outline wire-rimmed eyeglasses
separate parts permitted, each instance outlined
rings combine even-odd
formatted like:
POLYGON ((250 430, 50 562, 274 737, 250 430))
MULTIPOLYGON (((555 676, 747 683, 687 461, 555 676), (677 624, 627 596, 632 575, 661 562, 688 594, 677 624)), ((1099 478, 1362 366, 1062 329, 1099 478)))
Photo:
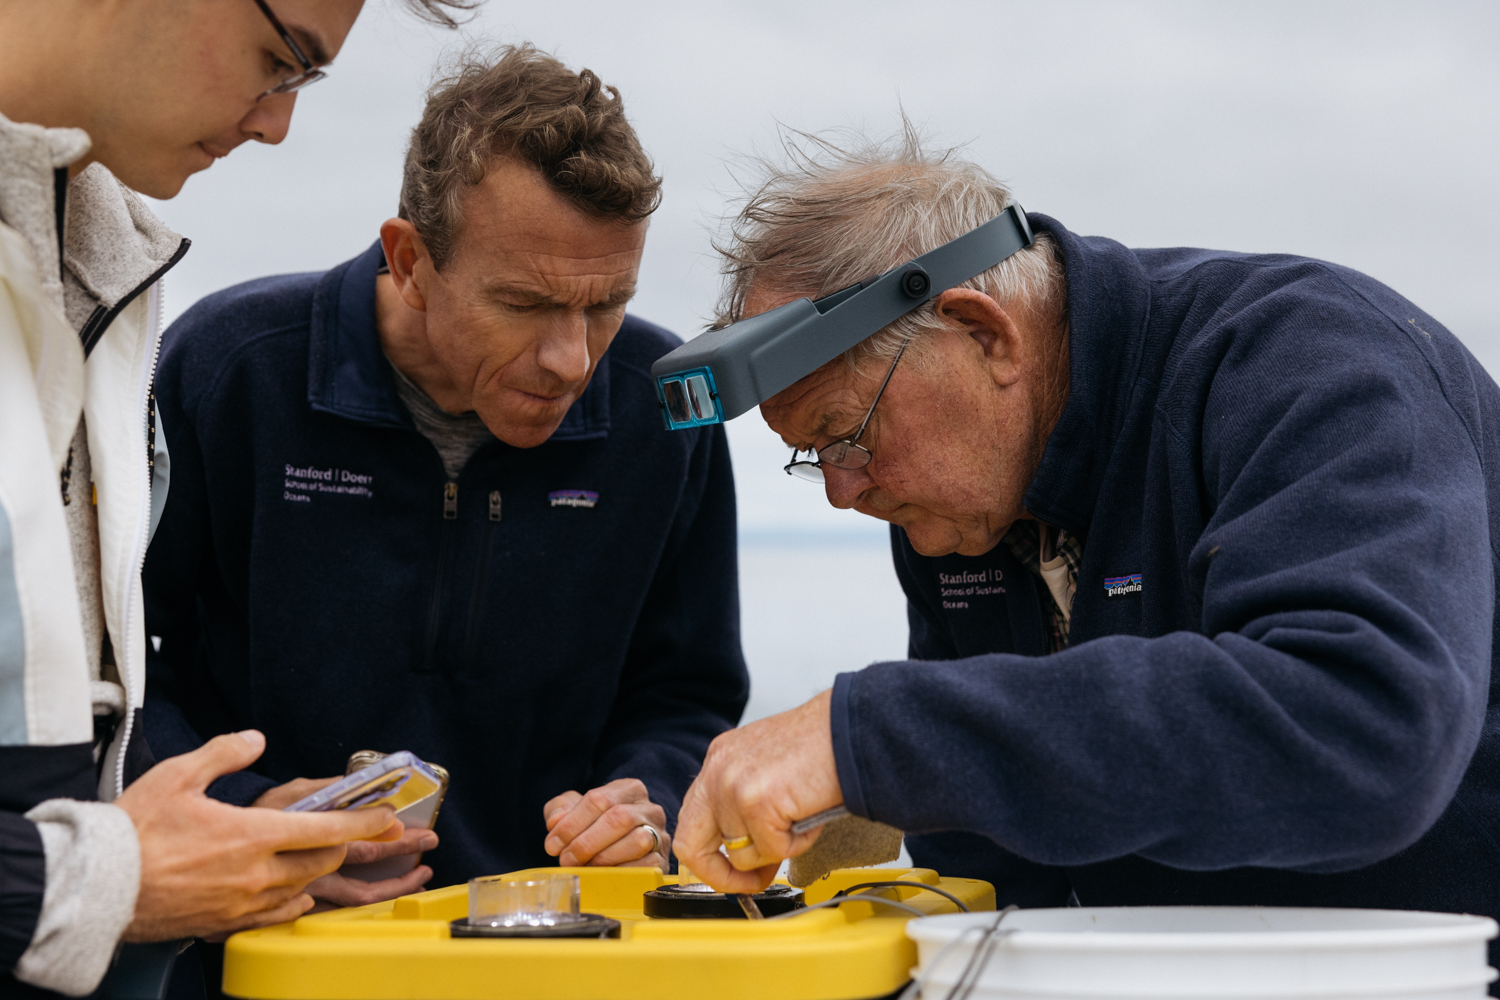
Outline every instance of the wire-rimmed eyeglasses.
POLYGON ((278 84, 262 93, 259 97, 295 92, 326 77, 326 72, 314 66, 312 62, 279 20, 264 0, 254 0, 301 67, 301 72, 286 78, 278 84))
MULTIPOLYGON (((874 457, 869 450, 858 443, 863 436, 910 339, 908 336, 902 343, 863 420, 858 429, 852 436, 835 441, 816 451, 817 461, 796 459, 801 450, 793 448, 792 461, 783 467, 787 474, 812 482, 823 483, 825 479, 822 466, 826 465, 845 470, 855 470, 865 467, 874 457)), ((806 454, 813 455, 814 449, 808 449, 806 454)))

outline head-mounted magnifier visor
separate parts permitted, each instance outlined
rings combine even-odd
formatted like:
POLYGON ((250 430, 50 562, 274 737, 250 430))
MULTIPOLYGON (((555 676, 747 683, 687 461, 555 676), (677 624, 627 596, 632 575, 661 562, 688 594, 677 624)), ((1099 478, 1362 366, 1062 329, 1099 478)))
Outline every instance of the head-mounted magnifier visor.
POLYGON ((805 297, 720 329, 708 331, 659 359, 651 368, 657 395, 667 429, 682 429, 723 422, 753 408, 943 292, 978 275, 1032 244, 1033 236, 1023 210, 1014 203, 1001 214, 973 230, 882 275, 814 300, 805 297))

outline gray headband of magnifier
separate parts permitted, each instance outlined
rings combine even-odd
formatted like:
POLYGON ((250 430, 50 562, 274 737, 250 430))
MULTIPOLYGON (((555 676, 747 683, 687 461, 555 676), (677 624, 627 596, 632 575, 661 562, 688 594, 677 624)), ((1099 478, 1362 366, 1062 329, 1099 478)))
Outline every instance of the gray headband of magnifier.
POLYGON ((651 371, 667 429, 683 429, 727 421, 755 407, 944 291, 974 277, 1032 244, 1033 236, 1023 210, 1014 203, 1001 214, 973 230, 882 275, 812 301, 805 297, 758 315, 702 334, 656 361, 651 371))

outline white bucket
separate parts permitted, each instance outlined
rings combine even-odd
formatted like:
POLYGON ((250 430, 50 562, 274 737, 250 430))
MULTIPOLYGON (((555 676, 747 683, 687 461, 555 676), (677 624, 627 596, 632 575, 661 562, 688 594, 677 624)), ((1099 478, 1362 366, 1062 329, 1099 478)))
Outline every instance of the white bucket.
MULTIPOLYGON (((982 969, 970 969, 968 1000, 1081 1000, 1167 998, 1266 1000, 1273 998, 1379 998, 1383 1000, 1481 1000, 1497 972, 1488 966, 1486 942, 1497 935, 1497 924, 1489 918, 1425 912, 1345 909, 1236 907, 1118 907, 1016 910, 1004 916, 982 969)), ((953 992, 997 916, 996 912, 942 915, 909 921, 906 933, 918 944, 919 966, 913 973, 926 1000, 965 996, 964 989, 953 992)))

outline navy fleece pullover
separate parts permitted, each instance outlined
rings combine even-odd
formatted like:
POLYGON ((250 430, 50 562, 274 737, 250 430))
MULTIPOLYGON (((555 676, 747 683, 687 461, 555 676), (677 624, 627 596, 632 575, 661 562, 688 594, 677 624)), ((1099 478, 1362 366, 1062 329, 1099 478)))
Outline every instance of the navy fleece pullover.
POLYGON ((288 778, 342 774, 351 751, 408 749, 451 770, 452 785, 437 824, 442 846, 426 856, 437 886, 553 861, 543 852, 545 800, 627 776, 642 779, 671 822, 711 738, 738 721, 749 685, 739 641, 733 480, 723 428, 669 434, 662 426, 647 370, 678 339, 647 323, 629 317, 585 390, 550 441, 523 451, 494 440, 474 454, 449 492, 442 460, 402 405, 374 325, 374 284, 382 256, 379 244, 326 273, 267 278, 226 290, 199 303, 168 329, 155 391, 170 449, 173 487, 145 569, 148 633, 162 639, 150 662, 146 734, 158 758, 180 753, 219 733, 255 726, 267 733, 268 751, 251 771, 217 781, 210 792, 242 804, 288 778))
POLYGON ((1067 650, 1047 657, 1041 585, 1002 545, 982 557, 922 557, 893 529, 894 562, 909 600, 910 659, 839 676, 831 710, 839 780, 852 810, 909 830, 912 858, 943 871, 995 880, 1003 902, 1060 906, 1073 891, 1083 904, 1238 903, 1398 907, 1500 914, 1500 706, 1491 695, 1497 530, 1500 522, 1500 389, 1457 340, 1423 311, 1367 276, 1313 259, 1181 249, 1133 250, 1106 239, 1077 237, 1043 215, 1031 224, 1058 240, 1068 280, 1071 394, 1024 503, 1037 518, 1087 536, 1067 650))

